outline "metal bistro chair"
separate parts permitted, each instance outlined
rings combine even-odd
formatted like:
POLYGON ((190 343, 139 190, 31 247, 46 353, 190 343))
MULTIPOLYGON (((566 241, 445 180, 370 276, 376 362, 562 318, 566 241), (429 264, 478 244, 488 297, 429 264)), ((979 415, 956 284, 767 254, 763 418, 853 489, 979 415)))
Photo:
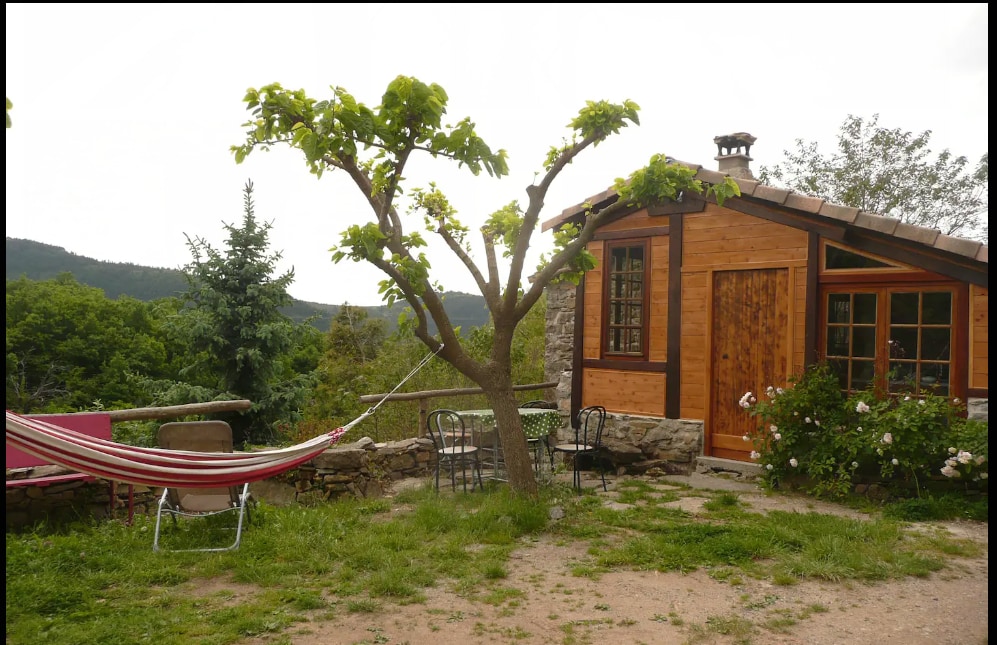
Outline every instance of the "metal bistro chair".
POLYGON ((438 409, 431 412, 427 419, 427 425, 437 451, 437 458, 434 475, 436 492, 440 487, 440 473, 443 466, 449 469, 452 490, 456 492, 456 469, 460 468, 464 492, 467 492, 467 466, 471 467, 472 493, 476 485, 483 487, 479 447, 473 445, 470 434, 467 430, 463 419, 456 411, 447 409, 438 409))
MULTIPOLYGON (((554 458, 551 445, 551 438, 549 436, 541 438, 535 438, 527 437, 528 447, 533 451, 535 468, 538 475, 542 473, 541 461, 546 451, 550 464, 552 473, 554 466, 554 458)), ((532 400, 524 403, 520 404, 519 409, 544 409, 557 410, 557 404, 553 402, 549 402, 545 400, 532 400)))
MULTIPOLYGON (((584 455, 594 457, 600 453, 602 448, 602 434, 606 418, 606 411, 604 406, 588 406, 579 411, 575 428, 574 443, 554 444, 553 451, 567 455, 572 463, 574 488, 581 491, 581 480, 579 458, 584 455)), ((599 469, 604 491, 608 490, 604 471, 599 469)))

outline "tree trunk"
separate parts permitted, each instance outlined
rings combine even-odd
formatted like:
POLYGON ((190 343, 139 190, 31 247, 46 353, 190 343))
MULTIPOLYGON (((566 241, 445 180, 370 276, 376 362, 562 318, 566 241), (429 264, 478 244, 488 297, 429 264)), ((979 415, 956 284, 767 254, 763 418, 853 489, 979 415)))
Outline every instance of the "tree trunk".
POLYGON ((535 473, 518 409, 518 403, 515 398, 511 387, 495 388, 485 392, 495 417, 509 481, 510 488, 516 493, 536 498, 539 494, 535 473))

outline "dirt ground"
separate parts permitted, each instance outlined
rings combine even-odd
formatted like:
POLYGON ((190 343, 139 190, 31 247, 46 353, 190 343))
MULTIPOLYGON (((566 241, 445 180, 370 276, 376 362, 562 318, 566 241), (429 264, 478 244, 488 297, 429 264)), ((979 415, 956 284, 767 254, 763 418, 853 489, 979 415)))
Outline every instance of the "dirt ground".
MULTIPOLYGON (((950 567, 927 578, 875 584, 803 582, 789 587, 743 577, 738 584, 716 581, 702 570, 685 573, 623 572, 604 575, 597 581, 571 576, 569 563, 586 559, 585 545, 562 545, 546 539, 526 543, 513 555, 503 587, 521 590, 523 597, 496 605, 463 599, 442 585, 426 592, 426 602, 401 606, 384 604, 377 613, 332 612, 297 625, 283 635, 245 641, 244 645, 291 641, 294 645, 367 644, 451 645, 460 644, 673 644, 836 645, 841 644, 986 645, 988 636, 988 523, 948 522, 920 526, 920 530, 942 529, 952 535, 981 543, 986 548, 978 559, 952 558, 950 567)), ((845 508, 808 499, 740 490, 740 499, 754 511, 780 510, 865 516, 845 508)), ((675 503, 692 513, 699 511, 705 498, 692 495, 675 503)), ((613 505, 613 491, 601 494, 613 505)))

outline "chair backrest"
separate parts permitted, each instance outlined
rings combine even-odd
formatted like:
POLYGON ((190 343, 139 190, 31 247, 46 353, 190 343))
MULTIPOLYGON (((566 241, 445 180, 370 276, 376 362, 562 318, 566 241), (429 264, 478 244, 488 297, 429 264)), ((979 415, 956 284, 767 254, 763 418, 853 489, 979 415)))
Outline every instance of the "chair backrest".
POLYGON ((427 416, 427 427, 437 449, 438 450, 459 445, 467 445, 469 437, 467 429, 463 419, 456 411, 448 409, 435 409, 427 416))
POLYGON ((544 400, 532 400, 526 402, 519 405, 519 408, 548 409, 557 409, 557 404, 553 402, 549 402, 544 400))
POLYGON ((581 443, 594 447, 600 447, 606 418, 606 410, 603 406, 593 405, 584 408, 580 410, 577 417, 578 425, 576 432, 577 443, 581 443))
MULTIPOLYGON (((233 452, 234 446, 232 429, 225 421, 208 421, 172 422, 161 425, 158 434, 158 443, 161 448, 199 452, 233 452)), ((169 489, 169 495, 174 505, 189 512, 213 512, 239 505, 239 490, 235 486, 215 488, 183 488, 169 489)))

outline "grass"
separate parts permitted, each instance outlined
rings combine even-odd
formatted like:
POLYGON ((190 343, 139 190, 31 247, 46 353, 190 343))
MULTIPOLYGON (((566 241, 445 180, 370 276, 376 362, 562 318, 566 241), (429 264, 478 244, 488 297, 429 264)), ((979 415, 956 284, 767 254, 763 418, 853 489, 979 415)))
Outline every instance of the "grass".
MULTIPOLYGON (((422 602, 429 587, 444 586, 476 602, 513 609, 523 601, 523 592, 507 585, 508 558, 521 540, 546 534, 563 541, 585 541, 590 547, 585 561, 573 563, 573 574, 597 579, 612 570, 688 571, 707 567, 718 581, 736 585, 745 577, 763 578, 781 586, 802 580, 867 581, 927 575, 944 567, 948 558, 976 555, 978 545, 923 531, 905 531, 903 521, 891 518, 858 520, 814 513, 749 513, 734 493, 713 493, 698 517, 664 505, 684 491, 661 493, 640 480, 619 484, 619 496, 629 504, 612 511, 593 493, 578 496, 560 486, 544 487, 538 501, 517 498, 504 487, 491 488, 484 494, 435 495, 431 489, 409 491, 389 500, 347 500, 310 507, 258 505, 238 551, 219 553, 153 553, 151 547, 154 518, 139 516, 132 527, 116 521, 59 528, 43 527, 6 537, 6 645, 99 643, 222 644, 263 636, 280 643, 294 625, 315 617, 331 619, 344 613, 378 613, 393 605, 422 602), (547 519, 552 506, 564 509, 564 518, 553 524, 547 519)), ((749 640, 752 629, 733 616, 714 616, 698 629, 749 640)), ((167 536, 177 544, 203 539, 203 532, 182 530, 167 536)), ((784 629, 803 616, 773 617, 768 629, 784 629)), ((579 625, 566 626, 564 642, 580 642, 579 625)), ((747 607, 769 602, 765 599, 744 599, 747 607)), ((654 619, 681 625, 677 615, 654 619)), ((373 631, 368 641, 377 643, 381 636, 373 631)), ((441 626, 455 617, 437 617, 441 626)))

